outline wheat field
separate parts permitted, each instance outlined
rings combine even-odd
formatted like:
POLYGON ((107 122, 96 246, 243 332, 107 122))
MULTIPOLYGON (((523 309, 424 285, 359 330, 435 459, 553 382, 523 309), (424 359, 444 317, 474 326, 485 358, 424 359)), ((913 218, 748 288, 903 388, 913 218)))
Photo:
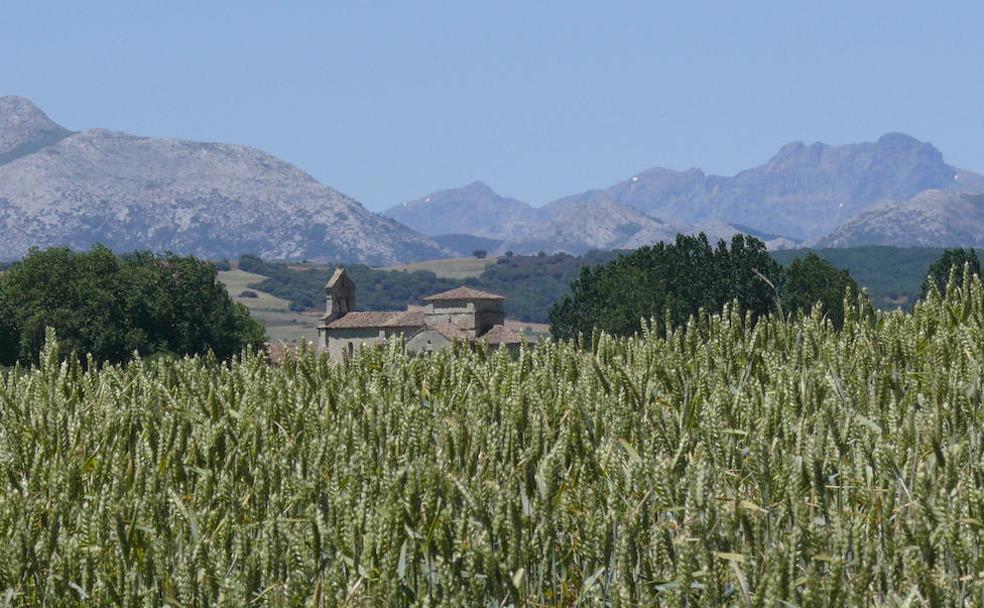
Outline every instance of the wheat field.
POLYGON ((981 444, 984 289, 968 277, 965 288, 932 295, 911 314, 871 312, 863 297, 852 299, 844 329, 838 333, 820 316, 751 322, 734 311, 699 318, 663 337, 650 327, 637 338, 596 337, 584 346, 541 342, 514 357, 464 345, 426 357, 408 358, 396 344, 362 351, 344 366, 304 353, 273 366, 252 353, 226 365, 203 357, 101 368, 62 357, 53 338, 37 367, 0 374, 0 603, 5 605, 238 606, 972 606, 984 604, 984 451, 981 444))

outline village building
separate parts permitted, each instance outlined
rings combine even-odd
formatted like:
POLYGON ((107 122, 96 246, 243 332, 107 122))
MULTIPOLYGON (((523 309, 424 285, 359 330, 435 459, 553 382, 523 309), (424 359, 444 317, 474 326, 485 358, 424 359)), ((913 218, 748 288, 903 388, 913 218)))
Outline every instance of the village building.
POLYGON ((380 343, 397 336, 404 338, 407 352, 418 353, 439 350, 455 340, 467 340, 484 342, 492 347, 516 348, 522 340, 517 333, 505 327, 504 296, 466 287, 459 287, 423 298, 427 305, 420 307, 410 307, 402 311, 356 311, 356 286, 342 268, 337 268, 326 285, 326 310, 319 328, 320 345, 332 359, 340 360, 351 355, 364 345, 380 343))

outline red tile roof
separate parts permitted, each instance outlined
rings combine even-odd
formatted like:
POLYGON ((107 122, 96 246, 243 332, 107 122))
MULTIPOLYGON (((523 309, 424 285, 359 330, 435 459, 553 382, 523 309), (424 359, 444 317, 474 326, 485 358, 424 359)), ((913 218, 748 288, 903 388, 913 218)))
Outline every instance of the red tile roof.
POLYGON ((462 286, 423 298, 426 301, 459 300, 505 300, 506 298, 500 295, 471 288, 462 286))
POLYGON ((330 329, 359 328, 413 327, 424 325, 424 314, 420 311, 369 311, 367 312, 351 312, 323 326, 330 329))
POLYGON ((395 313, 392 319, 387 323, 387 327, 416 327, 425 325, 425 312, 422 310, 408 310, 395 313))
POLYGON ((520 343, 522 339, 520 335, 502 325, 496 325, 479 338, 491 345, 514 344, 520 343))
POLYGON ((428 329, 432 329, 449 339, 468 339, 468 334, 464 330, 450 323, 435 323, 427 326, 428 329))

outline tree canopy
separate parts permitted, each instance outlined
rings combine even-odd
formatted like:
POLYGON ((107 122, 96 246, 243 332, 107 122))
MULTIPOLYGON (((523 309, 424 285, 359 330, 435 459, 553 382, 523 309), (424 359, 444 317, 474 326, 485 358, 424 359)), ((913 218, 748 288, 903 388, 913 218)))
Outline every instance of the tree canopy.
POLYGON ((9 366, 16 362, 19 348, 17 331, 14 323, 13 316, 6 301, 5 295, 1 285, 0 288, 0 366, 9 366))
POLYGON ((12 265, 0 280, 0 337, 7 346, 0 348, 0 358, 32 361, 44 345, 46 327, 54 328, 63 347, 80 355, 91 354, 99 362, 120 362, 129 359, 135 351, 142 356, 161 354, 197 354, 210 351, 220 358, 228 358, 249 346, 260 347, 265 340, 265 332, 243 305, 233 302, 222 285, 212 264, 195 258, 140 252, 120 257, 105 247, 97 246, 87 252, 76 252, 64 247, 31 252, 24 260, 12 265))
POLYGON ((787 268, 780 266, 767 252, 764 243, 753 237, 739 234, 733 237, 729 246, 722 240, 713 248, 704 234, 694 236, 678 235, 675 242, 645 247, 601 265, 583 268, 578 279, 572 282, 570 293, 550 309, 551 331, 556 338, 568 338, 589 335, 595 328, 615 335, 630 335, 640 331, 642 319, 668 320, 673 327, 685 322, 700 310, 711 313, 719 312, 727 303, 736 302, 740 309, 757 317, 774 312, 780 307, 785 314, 809 313, 816 303, 835 326, 840 327, 844 320, 844 299, 848 288, 858 294, 859 287, 848 271, 839 269, 815 254, 793 260, 787 268))
POLYGON ((844 320, 844 298, 848 287, 855 294, 859 292, 859 287, 848 271, 839 269, 814 253, 810 253, 806 257, 795 259, 783 271, 781 291, 781 303, 783 312, 794 314, 800 312, 808 314, 816 303, 820 303, 824 313, 833 323, 835 327, 840 328, 844 320))
POLYGON ((969 265, 971 275, 982 276, 980 261, 974 249, 955 248, 957 249, 947 249, 932 265, 922 286, 921 297, 925 298, 934 283, 940 293, 945 293, 951 269, 955 269, 955 280, 958 287, 962 285, 964 277, 963 272, 965 265, 969 265))
POLYGON ((736 301, 741 308, 756 316, 774 311, 782 269, 769 255, 762 240, 740 234, 733 237, 729 246, 722 240, 714 248, 703 233, 695 236, 677 235, 675 242, 643 247, 603 265, 583 268, 578 279, 571 284, 571 292, 552 307, 550 312, 551 332, 557 338, 575 338, 580 335, 590 335, 594 328, 618 335, 629 335, 639 331, 641 319, 666 317, 674 326, 683 323, 701 309, 716 313, 728 302, 736 301))

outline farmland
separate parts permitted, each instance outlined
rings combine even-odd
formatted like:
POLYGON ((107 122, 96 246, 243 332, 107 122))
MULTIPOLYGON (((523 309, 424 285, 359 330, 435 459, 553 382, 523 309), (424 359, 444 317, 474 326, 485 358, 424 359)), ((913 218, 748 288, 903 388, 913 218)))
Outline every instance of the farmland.
POLYGON ((412 272, 420 270, 432 272, 439 278, 461 279, 480 276, 489 266, 496 263, 497 257, 486 258, 464 257, 458 258, 438 259, 383 268, 383 270, 406 271, 412 272))
POLYGON ((290 309, 290 302, 250 286, 266 280, 265 276, 234 268, 228 271, 219 272, 218 277, 234 300, 247 306, 252 316, 263 324, 271 341, 275 342, 299 342, 304 340, 314 343, 317 339, 317 325, 319 321, 319 313, 312 311, 299 312, 290 309), (243 297, 243 292, 252 292, 256 297, 243 297))
POLYGON ((979 605, 984 602, 984 472, 980 441, 984 363, 984 290, 976 279, 944 299, 933 295, 911 312, 874 312, 862 303, 850 305, 842 332, 818 316, 789 320, 770 317, 753 326, 734 310, 699 318, 665 336, 649 329, 633 339, 598 336, 582 346, 549 342, 526 348, 515 358, 464 344, 426 357, 406 357, 395 344, 363 351, 344 366, 310 354, 291 355, 278 367, 253 354, 225 365, 206 358, 165 359, 99 368, 62 360, 52 340, 36 368, 8 370, 0 378, 0 582, 7 602, 20 605, 379 605, 694 606, 979 605))

